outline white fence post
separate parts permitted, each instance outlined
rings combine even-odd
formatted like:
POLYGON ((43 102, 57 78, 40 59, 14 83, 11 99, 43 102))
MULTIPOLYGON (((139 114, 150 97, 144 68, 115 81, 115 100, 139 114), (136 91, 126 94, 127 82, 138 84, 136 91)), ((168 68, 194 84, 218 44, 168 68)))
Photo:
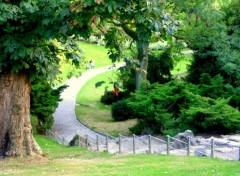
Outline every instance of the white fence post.
POLYGON ((215 151, 214 147, 215 149, 214 144, 214 140, 215 139, 211 138, 211 158, 214 158, 214 149, 215 151))
POLYGON ((167 137, 167 155, 171 154, 170 153, 170 136, 169 135, 165 136, 167 137))
POLYGON ((149 154, 153 153, 152 152, 152 146, 151 135, 149 135, 149 142, 148 140, 149 146, 149 154))
POLYGON ((188 137, 187 140, 187 156, 190 156, 190 137, 188 137))
POLYGON ((133 134, 133 154, 137 153, 136 152, 136 147, 135 138, 135 134, 133 134))
POLYGON ((122 152, 121 145, 121 135, 119 133, 119 154, 123 153, 122 152))

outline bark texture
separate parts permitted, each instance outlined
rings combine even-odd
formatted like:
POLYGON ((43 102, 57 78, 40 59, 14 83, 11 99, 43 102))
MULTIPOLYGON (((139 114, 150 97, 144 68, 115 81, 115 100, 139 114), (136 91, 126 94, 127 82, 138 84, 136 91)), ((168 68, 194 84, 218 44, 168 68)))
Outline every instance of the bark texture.
POLYGON ((136 89, 138 90, 140 87, 140 83, 141 85, 142 80, 146 80, 147 76, 148 60, 148 51, 149 43, 146 41, 139 41, 135 42, 137 43, 137 58, 139 62, 139 68, 136 72, 136 89))
POLYGON ((0 156, 28 156, 28 155, 32 156, 38 154, 43 154, 40 148, 33 137, 31 124, 30 121, 30 94, 31 86, 28 78, 26 74, 22 73, 15 73, 11 71, 7 73, 0 74, 0 156))

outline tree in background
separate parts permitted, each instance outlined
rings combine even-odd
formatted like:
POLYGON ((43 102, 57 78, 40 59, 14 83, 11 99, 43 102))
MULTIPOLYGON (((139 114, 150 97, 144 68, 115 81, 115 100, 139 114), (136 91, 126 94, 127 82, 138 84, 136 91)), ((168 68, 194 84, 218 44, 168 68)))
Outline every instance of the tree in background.
MULTIPOLYGON (((48 80, 52 80, 58 72, 59 59, 57 56, 59 49, 53 39, 58 38, 60 42, 65 43, 66 53, 67 58, 71 58, 73 62, 77 64, 80 60, 80 55, 75 51, 79 49, 67 36, 75 23, 71 19, 71 9, 68 1, 56 0, 50 1, 40 0, 20 1, 3 0, 0 4, 0 34, 0 86, 0 127, 1 131, 0 136, 0 156, 21 156, 41 154, 42 152, 33 137, 30 119, 30 99, 31 85, 30 81, 39 78, 48 80)), ((85 33, 88 29, 84 28, 80 28, 77 33, 85 33)))
POLYGON ((199 1, 192 1, 182 2, 175 0, 176 5, 181 8, 185 15, 182 15, 183 23, 183 27, 178 34, 178 37, 182 38, 188 45, 188 47, 194 51, 194 58, 189 68, 188 82, 189 81, 196 84, 200 84, 200 78, 202 73, 208 73, 212 77, 213 77, 219 74, 224 78, 225 83, 230 84, 235 87, 239 86, 240 71, 239 58, 239 45, 237 45, 237 41, 239 41, 239 35, 230 35, 229 31, 236 31, 232 25, 225 25, 229 22, 234 20, 236 24, 236 17, 227 15, 225 14, 235 14, 233 9, 237 9, 237 4, 234 8, 231 4, 235 1, 230 0, 222 2, 221 0, 199 1))
MULTIPOLYGON (((89 12, 92 16, 92 23, 102 32, 105 37, 106 42, 106 46, 109 50, 109 55, 110 59, 114 62, 120 59, 123 55, 123 46, 122 44, 126 38, 130 39, 135 44, 136 48, 134 49, 135 55, 134 60, 136 64, 136 89, 138 89, 141 82, 147 78, 148 57, 148 53, 149 43, 155 40, 166 40, 168 36, 173 34, 179 24, 173 18, 172 10, 167 8, 169 4, 166 2, 155 0, 151 1, 147 0, 110 0, 106 1, 100 0, 79 0, 74 2, 76 8, 75 11, 80 17, 84 13, 89 12)), ((91 25, 90 23, 87 24, 91 25)))

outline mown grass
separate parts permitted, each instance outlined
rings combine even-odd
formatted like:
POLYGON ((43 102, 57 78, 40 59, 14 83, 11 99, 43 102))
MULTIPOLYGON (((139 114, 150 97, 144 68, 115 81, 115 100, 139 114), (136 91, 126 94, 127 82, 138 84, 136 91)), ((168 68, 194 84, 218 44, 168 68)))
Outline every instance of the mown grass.
POLYGON ((82 51, 81 57, 82 59, 80 64, 79 67, 74 66, 71 61, 72 60, 67 60, 63 57, 59 57, 61 58, 60 65, 60 69, 61 73, 58 75, 56 80, 55 83, 56 84, 58 85, 63 83, 64 82, 72 76, 78 76, 85 71, 86 71, 86 67, 87 67, 90 60, 93 60, 94 64, 94 67, 97 68, 109 65, 113 64, 112 63, 112 61, 108 58, 107 51, 104 46, 98 46, 94 44, 91 44, 83 42, 79 42, 79 45, 82 51))
POLYGON ((0 175, 32 176, 57 176, 61 175, 68 176, 167 176, 165 175, 174 176, 239 176, 240 172, 239 161, 226 161, 218 159, 203 158, 197 157, 181 157, 162 155, 150 155, 146 154, 128 155, 111 155, 104 152, 98 153, 99 152, 88 151, 85 149, 77 147, 69 147, 60 145, 44 136, 36 136, 37 141, 40 145, 46 154, 46 157, 28 158, 14 158, 0 159, 0 175))
POLYGON ((105 133, 109 133, 111 135, 116 136, 120 133, 126 135, 130 134, 129 127, 133 127, 136 123, 136 119, 133 119, 122 122, 115 122, 111 117, 111 106, 102 104, 100 101, 101 96, 104 94, 105 88, 106 87, 108 87, 108 90, 113 90, 113 85, 108 82, 114 81, 115 73, 111 71, 109 71, 95 77, 89 80, 83 87, 78 94, 76 100, 77 105, 76 106, 76 113, 77 117, 81 122, 82 123, 86 125, 90 128, 99 132, 105 133), (95 88, 95 84, 100 81, 105 81, 106 83, 105 82, 102 86, 95 88), (88 106, 83 106, 83 105, 87 105, 88 106))

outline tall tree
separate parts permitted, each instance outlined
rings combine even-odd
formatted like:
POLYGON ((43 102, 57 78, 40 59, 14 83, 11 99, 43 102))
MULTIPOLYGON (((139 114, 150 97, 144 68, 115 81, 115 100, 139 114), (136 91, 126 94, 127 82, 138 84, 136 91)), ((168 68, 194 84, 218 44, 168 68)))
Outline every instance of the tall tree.
POLYGON ((91 20, 93 21, 89 25, 93 24, 105 35, 106 45, 109 49, 109 54, 110 58, 114 61, 118 60, 123 54, 123 46, 122 48, 123 39, 127 36, 135 43, 136 59, 137 66, 136 73, 136 89, 138 89, 140 84, 142 80, 146 79, 148 63, 148 52, 149 44, 156 35, 158 40, 166 39, 167 35, 172 35, 176 29, 179 24, 174 20, 170 10, 167 10, 168 3, 164 1, 160 0, 110 0, 79 0, 73 2, 76 6, 76 12, 80 15, 85 12, 91 13, 92 17, 91 20))
MULTIPOLYGON (((46 79, 52 79, 58 71, 58 65, 59 61, 57 54, 59 50, 53 39, 59 37, 63 43, 69 38, 62 34, 67 34, 71 28, 72 22, 70 17, 71 13, 69 6, 68 1, 53 0, 49 1, 43 0, 13 0, 3 0, 0 4, 0 44, 0 130, 0 156, 21 156, 41 154, 42 152, 33 137, 30 119, 30 95, 31 87, 30 80, 38 77, 42 77, 46 79)), ((74 44, 70 42, 65 45, 67 48, 66 53, 68 58, 72 58, 74 63, 79 62, 80 58, 73 50, 73 48, 78 49, 74 44)))
POLYGON ((235 87, 239 86, 240 71, 239 58, 239 37, 237 33, 236 26, 238 17, 237 12, 239 5, 238 1, 232 0, 225 1, 219 0, 191 0, 187 1, 174 0, 176 5, 178 9, 181 9, 184 23, 183 28, 179 30, 178 36, 183 39, 194 52, 194 58, 189 68, 188 80, 193 83, 200 84, 200 77, 202 73, 209 73, 213 77, 219 74, 224 77, 225 83, 229 83, 235 87))

